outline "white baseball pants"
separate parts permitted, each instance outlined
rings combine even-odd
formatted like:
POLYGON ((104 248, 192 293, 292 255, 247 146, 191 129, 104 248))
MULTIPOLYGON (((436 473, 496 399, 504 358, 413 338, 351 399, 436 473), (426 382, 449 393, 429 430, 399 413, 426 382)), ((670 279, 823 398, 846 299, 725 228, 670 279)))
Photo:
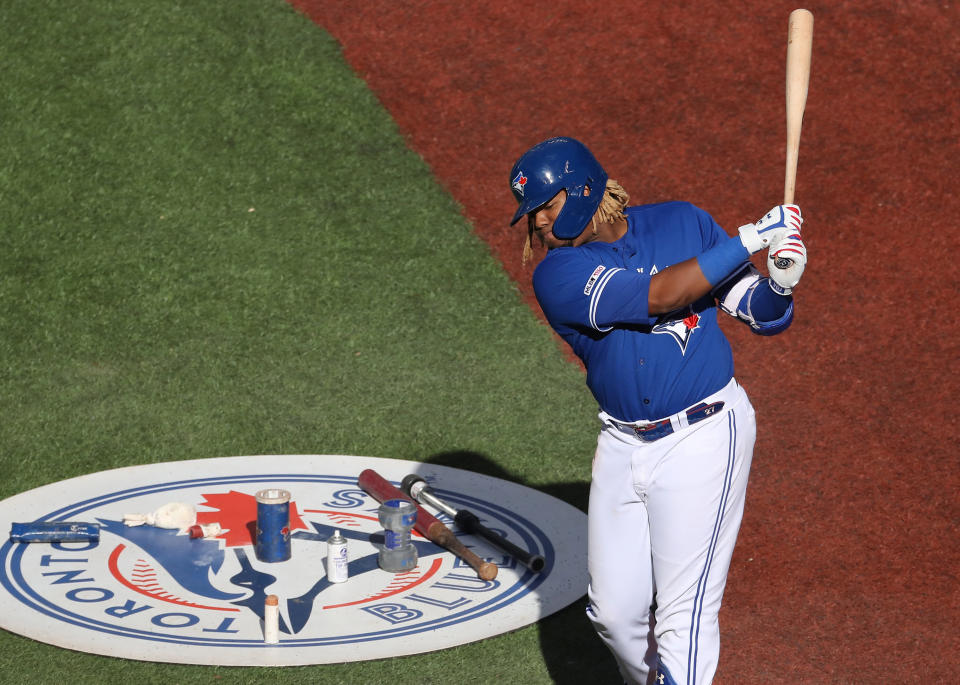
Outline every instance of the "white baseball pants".
POLYGON ((744 390, 733 379, 723 390, 703 400, 708 403, 724 401, 723 409, 708 419, 689 425, 673 416, 674 433, 649 443, 610 426, 608 414, 599 414, 605 426, 600 434, 593 466, 588 518, 589 616, 602 640, 611 648, 626 683, 645 685, 660 660, 677 685, 708 685, 717 667, 719 648, 718 615, 729 566, 740 525, 756 433, 755 413, 744 390))

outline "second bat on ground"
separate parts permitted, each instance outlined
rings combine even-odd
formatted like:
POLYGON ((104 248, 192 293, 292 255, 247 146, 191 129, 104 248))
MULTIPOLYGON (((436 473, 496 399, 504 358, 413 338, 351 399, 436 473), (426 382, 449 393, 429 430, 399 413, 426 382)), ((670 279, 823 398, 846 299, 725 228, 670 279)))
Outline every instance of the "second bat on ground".
POLYGON ((465 509, 457 509, 445 502, 434 493, 422 477, 416 474, 408 474, 401 483, 401 489, 406 493, 419 502, 430 505, 451 517, 460 529, 465 532, 478 535, 512 556, 529 569, 535 572, 541 572, 545 565, 545 560, 542 555, 524 550, 497 533, 482 525, 476 515, 465 509))

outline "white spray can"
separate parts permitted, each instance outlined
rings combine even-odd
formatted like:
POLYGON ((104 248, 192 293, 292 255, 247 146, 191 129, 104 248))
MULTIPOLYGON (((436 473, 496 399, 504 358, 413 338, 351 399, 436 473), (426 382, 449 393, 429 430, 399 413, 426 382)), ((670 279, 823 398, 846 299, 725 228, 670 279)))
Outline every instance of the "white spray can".
POLYGON ((341 535, 339 530, 336 530, 333 536, 328 539, 327 544, 327 578, 330 583, 338 583, 345 582, 348 578, 348 560, 347 540, 341 535))

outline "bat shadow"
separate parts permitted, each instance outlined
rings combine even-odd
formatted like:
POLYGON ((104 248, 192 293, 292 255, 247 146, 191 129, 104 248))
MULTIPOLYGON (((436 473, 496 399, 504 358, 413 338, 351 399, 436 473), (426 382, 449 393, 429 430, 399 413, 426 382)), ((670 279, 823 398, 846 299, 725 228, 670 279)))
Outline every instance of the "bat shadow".
MULTIPOLYGON (((596 634, 585 612, 587 604, 585 587, 584 594, 568 606, 538 621, 537 625, 542 656, 553 682, 559 685, 580 685, 586 682, 619 682, 621 679, 611 654, 596 634)), ((586 512, 589 494, 589 481, 559 482, 532 486, 485 455, 470 451, 451 451, 437 454, 422 461, 429 463, 470 471, 520 484, 543 492, 586 512)))

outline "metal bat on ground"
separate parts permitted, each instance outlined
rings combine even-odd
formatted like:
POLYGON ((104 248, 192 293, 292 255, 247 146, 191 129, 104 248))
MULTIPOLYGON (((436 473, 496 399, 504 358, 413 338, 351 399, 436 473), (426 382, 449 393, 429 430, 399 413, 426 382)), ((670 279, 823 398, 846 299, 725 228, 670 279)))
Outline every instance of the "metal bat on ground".
POLYGON ((502 536, 482 525, 476 515, 465 509, 457 509, 444 501, 432 491, 423 478, 416 474, 409 474, 402 480, 401 489, 419 502, 430 505, 450 516, 461 529, 469 533, 479 535, 491 543, 512 556, 529 569, 535 572, 539 572, 544 568, 545 560, 542 555, 527 551, 507 540, 502 536))
POLYGON ((400 499, 412 502, 417 508, 417 516, 414 529, 431 541, 453 553, 472 567, 482 580, 492 580, 497 576, 498 568, 495 564, 483 560, 463 544, 450 529, 420 506, 417 501, 394 486, 372 469, 365 469, 358 477, 358 486, 379 502, 395 499, 400 499))

